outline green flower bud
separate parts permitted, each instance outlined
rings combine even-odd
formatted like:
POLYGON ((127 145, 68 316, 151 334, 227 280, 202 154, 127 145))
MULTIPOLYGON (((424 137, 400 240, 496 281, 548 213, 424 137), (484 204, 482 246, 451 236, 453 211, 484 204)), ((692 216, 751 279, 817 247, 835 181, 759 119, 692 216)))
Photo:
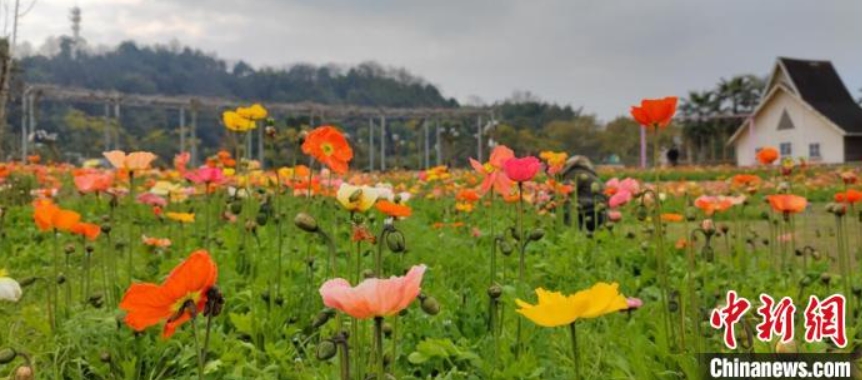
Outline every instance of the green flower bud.
POLYGON ((19 285, 23 288, 30 286, 35 283, 38 278, 39 277, 28 277, 19 281, 19 285))
POLYGON ((388 248, 394 253, 399 253, 404 252, 406 248, 406 244, 404 236, 400 231, 395 231, 388 234, 386 240, 388 248))
POLYGON ((295 225, 306 232, 315 233, 319 231, 319 227, 317 223, 315 218, 310 215, 306 213, 302 212, 302 213, 297 214, 294 220, 295 225))
POLYGON ((499 247, 500 251, 503 255, 507 256, 511 255, 513 251, 513 247, 512 246, 509 242, 505 241, 500 241, 499 243, 499 247))
POLYGON ((16 359, 17 355, 17 353, 14 349, 10 348, 5 348, 1 350, 0 351, 0 364, 7 364, 11 362, 16 359))
POLYGON ((501 297, 503 290, 501 286, 496 284, 495 284, 488 288, 487 293, 489 297, 493 299, 497 299, 501 297))
POLYGON ((539 228, 532 230, 529 235, 529 239, 532 241, 536 241, 540 240, 544 237, 545 233, 544 229, 539 228))
POLYGON ((102 352, 100 355, 100 361, 104 363, 110 363, 112 359, 112 357, 110 353, 108 352, 102 352))
POLYGON ((316 355, 317 359, 323 361, 328 360, 334 357, 337 353, 338 349, 335 343, 331 340, 322 340, 318 345, 316 355))
POLYGON ((239 215, 242 211, 242 202, 238 200, 237 200, 230 202, 230 210, 232 214, 239 215))
POLYGON ((439 314, 441 308, 439 303, 434 297, 425 297, 421 301, 421 309, 427 314, 433 316, 439 314))
POLYGON ((335 315, 335 310, 327 308, 319 312, 315 317, 312 322, 312 328, 318 328, 324 325, 335 315))

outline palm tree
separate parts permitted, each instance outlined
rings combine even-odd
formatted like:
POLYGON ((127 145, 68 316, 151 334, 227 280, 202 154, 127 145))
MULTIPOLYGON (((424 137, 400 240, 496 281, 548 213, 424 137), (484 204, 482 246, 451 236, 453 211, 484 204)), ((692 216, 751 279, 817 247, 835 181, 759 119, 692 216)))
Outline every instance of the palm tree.
MULTIPOLYGON (((683 99, 680 110, 685 119, 683 126, 683 134, 685 139, 693 144, 698 153, 695 161, 700 162, 704 161, 705 147, 710 145, 715 134, 715 128, 714 117, 718 115, 720 111, 720 104, 718 96, 714 91, 707 90, 701 92, 693 91, 689 92, 688 97, 683 99)), ((714 159, 715 155, 713 150, 712 157, 714 159)))

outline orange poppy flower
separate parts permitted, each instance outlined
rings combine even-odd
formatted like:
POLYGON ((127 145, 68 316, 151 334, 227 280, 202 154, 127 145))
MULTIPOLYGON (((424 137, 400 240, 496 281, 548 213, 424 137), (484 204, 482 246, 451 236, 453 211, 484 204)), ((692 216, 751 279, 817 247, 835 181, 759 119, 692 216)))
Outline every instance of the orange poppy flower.
POLYGON ((836 202, 841 203, 854 204, 862 200, 862 192, 852 189, 845 192, 840 192, 836 194, 834 198, 836 202))
POLYGON ((789 194, 780 194, 778 195, 769 195, 767 198, 771 206, 774 211, 783 213, 786 215, 794 213, 798 213, 804 211, 807 205, 807 201, 806 198, 800 196, 789 194))
POLYGON ((475 202, 479 200, 480 196, 475 190, 469 189, 461 189, 456 195, 456 200, 463 202, 475 202))
POLYGON ((126 311, 125 321, 127 325, 137 332, 165 321, 162 337, 167 338, 173 335, 177 327, 190 320, 192 315, 189 305, 194 305, 194 312, 199 313, 203 312, 207 301, 209 291, 215 284, 218 272, 217 267, 207 251, 199 250, 194 252, 182 263, 175 268, 161 285, 149 283, 133 283, 124 296, 119 306, 122 310, 126 311))
POLYGON ((142 240, 143 244, 148 246, 156 248, 165 248, 171 246, 172 243, 170 239, 164 238, 150 237, 142 234, 142 240))
POLYGON ((660 99, 643 99, 640 106, 631 106, 631 116, 640 124, 645 127, 664 128, 670 123, 676 111, 678 98, 673 96, 660 99))
POLYGON ((755 175, 749 174, 737 174, 732 177, 731 183, 736 186, 756 186, 761 182, 761 178, 755 175))
POLYGON ((348 170, 348 163, 353 159, 353 152, 346 139, 343 134, 334 127, 328 125, 319 127, 310 132, 303 143, 301 148, 304 154, 312 156, 338 174, 345 174, 348 170))
POLYGON ((412 213, 412 209, 408 206, 399 204, 385 200, 381 200, 376 204, 376 208, 383 213, 391 217, 396 217, 400 218, 409 217, 412 213))
POLYGON ((36 224, 40 231, 58 230, 63 231, 68 231, 80 221, 80 215, 74 211, 64 210, 48 199, 39 199, 34 204, 34 212, 33 216, 36 224))
POLYGON ((779 158, 779 154, 778 150, 772 147, 765 147, 761 149, 756 153, 756 158, 761 164, 766 165, 772 164, 774 162, 779 158))
POLYGON ((707 216, 711 216, 716 212, 721 212, 725 211, 733 206, 733 201, 729 198, 721 196, 701 196, 696 199, 694 203, 695 207, 701 209, 707 216))
POLYGON ((72 226, 70 230, 71 233, 82 236, 91 241, 95 241, 101 233, 101 227, 98 225, 90 223, 85 223, 79 222, 72 226))
POLYGON ((662 213, 660 217, 661 221, 666 222, 680 222, 684 219, 683 215, 675 213, 662 213))

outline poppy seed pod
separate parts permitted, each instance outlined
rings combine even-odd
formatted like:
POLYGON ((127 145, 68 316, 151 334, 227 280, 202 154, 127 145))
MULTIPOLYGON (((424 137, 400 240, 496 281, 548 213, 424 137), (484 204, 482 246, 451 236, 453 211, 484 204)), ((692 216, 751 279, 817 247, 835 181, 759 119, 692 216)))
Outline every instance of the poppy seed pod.
POLYGON ((387 338, 390 337, 393 331, 393 328, 391 324, 385 321, 382 327, 383 332, 386 336, 387 338))
POLYGON ((823 272, 820 277, 820 280, 823 284, 828 286, 830 284, 831 280, 831 275, 827 272, 823 272))
POLYGON ((66 254, 70 254, 74 253, 76 249, 74 244, 70 244, 72 243, 68 244, 64 247, 64 251, 66 254))
POLYGON ((258 212, 257 216, 255 221, 257 225, 261 226, 265 226, 268 222, 269 216, 267 213, 263 212, 258 212))
POLYGON ((64 274, 59 274, 56 279, 57 283, 58 284, 62 285, 63 284, 66 282, 66 278, 64 274))
POLYGON ((294 221, 295 225, 306 232, 315 233, 319 231, 319 227, 315 218, 308 214, 303 212, 296 215, 294 221))
POLYGON ((110 363, 112 358, 111 354, 108 352, 102 352, 100 355, 100 361, 104 363, 110 363))
POLYGON ((512 237, 517 241, 521 241, 520 230, 519 232, 517 228, 510 228, 511 234, 512 237))
POLYGON ((685 210, 685 219, 690 222, 696 221, 697 217, 697 212, 695 208, 691 207, 687 207, 685 210))
POLYGON ((406 244, 404 236, 400 231, 395 231, 389 234, 388 233, 386 240, 388 248, 394 253, 399 253, 404 252, 406 248, 406 244))
POLYGON ((235 201, 230 202, 230 212, 236 215, 240 214, 242 210, 242 204, 243 203, 238 200, 233 200, 235 201))
POLYGON ((640 221, 645 221, 649 215, 645 206, 641 204, 636 210, 635 215, 637 220, 640 221))
POLYGON ((17 355, 17 353, 14 349, 10 348, 5 348, 1 350, 0 351, 0 364, 7 364, 11 362, 16 359, 17 355))
POLYGON ((101 230, 104 234, 110 234, 112 230, 112 226, 109 224, 104 224, 100 226, 101 230))
POLYGON ((439 303, 434 297, 425 297, 421 301, 420 305, 422 310, 427 314, 433 316, 439 314, 441 308, 439 303))
POLYGON ((323 361, 328 360, 332 358, 336 355, 338 350, 336 344, 331 340, 327 339, 322 341, 318 344, 317 349, 316 355, 317 359, 323 361))

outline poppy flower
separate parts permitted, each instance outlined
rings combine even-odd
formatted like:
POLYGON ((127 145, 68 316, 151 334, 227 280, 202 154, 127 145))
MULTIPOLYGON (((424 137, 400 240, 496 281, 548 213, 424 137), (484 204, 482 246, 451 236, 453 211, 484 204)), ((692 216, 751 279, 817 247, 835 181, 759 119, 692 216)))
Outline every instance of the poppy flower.
POLYGON ((181 173, 185 173, 187 165, 191 157, 189 152, 182 152, 175 155, 173 161, 174 169, 181 173))
POLYGON ((364 225, 353 225, 353 232, 351 237, 351 241, 355 242, 359 242, 366 241, 372 244, 375 244, 376 238, 372 232, 364 225))
POLYGON ((680 222, 684 219, 683 215, 676 213, 664 213, 660 215, 660 220, 663 222, 680 222))
POLYGON ((247 107, 240 107, 236 109, 236 113, 243 118, 255 121, 258 120, 262 120, 266 118, 268 114, 267 110, 259 104, 256 103, 251 106, 247 107))
POLYGON ((337 174, 345 174, 348 170, 348 163, 353 159, 353 151, 343 134, 334 127, 328 125, 319 127, 311 131, 307 136, 301 147, 304 154, 309 155, 325 165, 337 174))
POLYGON ((412 214, 412 209, 408 206, 400 204, 395 203, 387 200, 383 200, 376 203, 376 208, 383 213, 391 217, 399 218, 403 218, 408 217, 412 214))
POLYGON ((179 222, 184 223, 193 223, 195 220, 195 214, 191 213, 167 212, 166 211, 165 215, 168 219, 179 222))
POLYGON ((660 128, 665 128, 671 121, 676 111, 678 99, 677 97, 667 97, 660 99, 642 99, 640 106, 632 106, 630 112, 632 117, 640 124, 645 127, 660 128))
POLYGON ((731 181, 732 185, 737 186, 756 186, 760 184, 761 178, 755 175, 749 174, 737 174, 732 177, 731 181))
POLYGON ((504 171, 509 179, 515 182, 524 182, 532 180, 541 168, 541 162, 536 157, 528 156, 529 157, 517 158, 512 158, 504 162, 503 167, 504 171))
POLYGON ((75 176, 73 181, 78 191, 82 193, 103 192, 107 191, 110 187, 113 179, 111 175, 102 173, 87 173, 75 176))
POLYGON ((378 198, 378 193, 376 189, 368 186, 364 186, 360 187, 342 183, 336 194, 336 199, 345 210, 355 212, 364 212, 371 208, 374 205, 378 198))
POLYGON ((567 157, 568 159, 568 154, 564 152, 542 151, 539 156, 542 159, 547 163, 548 167, 548 174, 553 175, 557 174, 562 170, 566 163, 567 157))
POLYGON ((479 194, 475 191, 471 189, 461 189, 456 195, 455 199, 458 201, 467 202, 472 203, 478 201, 480 198, 479 194))
POLYGON ((730 208, 734 205, 733 201, 729 198, 721 196, 700 196, 695 200, 694 205, 703 211, 707 216, 711 216, 716 212, 723 212, 730 208))
POLYGON ((177 327, 194 317, 188 305, 194 305, 194 312, 202 313, 206 304, 209 290, 215 285, 218 273, 217 267, 207 251, 199 250, 194 252, 183 262, 173 269, 164 282, 160 285, 149 283, 135 283, 128 289, 118 307, 127 313, 124 320, 129 327, 136 331, 141 331, 158 323, 165 322, 162 337, 167 338, 173 335, 177 327))
POLYGON ((579 319, 588 318, 593 318, 629 308, 627 300, 619 291, 617 283, 609 284, 600 281, 589 289, 580 291, 574 294, 566 296, 559 292, 551 292, 539 287, 535 291, 539 301, 535 306, 516 298, 516 303, 520 309, 516 311, 538 325, 545 327, 554 327, 572 324, 579 319))
POLYGON ((71 233, 85 237, 87 240, 94 241, 97 239, 101 232, 101 227, 98 225, 90 223, 83 223, 79 222, 72 226, 70 230, 71 233))
POLYGON ((757 161, 764 165, 769 165, 776 161, 779 157, 779 151, 773 147, 764 147, 759 150, 756 154, 757 161))
POLYGON ((455 205, 455 210, 459 212, 462 212, 469 213, 473 211, 475 207, 473 203, 463 202, 457 202, 455 205))
POLYGON ((862 192, 858 191, 854 189, 850 189, 845 192, 840 192, 836 194, 834 198, 836 202, 850 204, 854 204, 862 200, 862 192))
POLYGON ((198 184, 220 184, 225 182, 226 178, 221 168, 204 166, 193 171, 187 172, 184 177, 191 182, 198 184))
POLYGON ((804 211, 807 206, 807 202, 806 198, 800 196, 789 194, 780 194, 776 195, 770 195, 766 197, 774 211, 783 213, 786 215, 797 213, 804 211))
POLYGON ((172 243, 170 239, 164 238, 150 237, 142 234, 142 243, 147 246, 157 248, 165 248, 170 247, 172 243))
POLYGON ((33 216, 36 224, 40 231, 47 231, 51 230, 68 231, 80 221, 80 215, 76 212, 62 209, 51 201, 47 199, 39 199, 34 204, 34 212, 33 216))
POLYGON ((115 150, 114 151, 104 152, 103 154, 106 159, 111 163, 114 168, 119 169, 132 171, 148 169, 153 161, 158 157, 155 154, 143 151, 138 151, 127 154, 123 151, 115 150))
POLYGON ((483 175, 483 180, 480 187, 483 195, 493 188, 499 194, 509 194, 511 187, 511 182, 503 171, 503 164, 508 160, 514 157, 514 152, 506 146, 498 145, 492 151, 489 161, 483 165, 483 164, 471 158, 469 160, 471 165, 475 171, 483 175))
POLYGON ((167 200, 160 196, 150 192, 146 192, 141 194, 136 197, 136 201, 139 203, 144 204, 149 206, 164 207, 167 205, 167 200))
POLYGON ((238 113, 234 111, 225 111, 222 115, 222 120, 225 127, 229 130, 236 132, 246 132, 252 130, 256 128, 256 123, 252 120, 249 119, 242 116, 238 113))
POLYGON ((355 287, 351 287, 347 280, 340 278, 327 281, 320 287, 319 292, 322 297, 325 306, 341 311, 357 319, 367 319, 375 317, 385 317, 395 315, 403 310, 419 296, 421 282, 426 269, 426 265, 418 265, 411 268, 405 276, 386 279, 370 278, 363 281, 355 287))
POLYGON ((844 171, 839 174, 844 184, 847 185, 856 184, 858 181, 858 176, 855 172, 851 171, 844 171))

